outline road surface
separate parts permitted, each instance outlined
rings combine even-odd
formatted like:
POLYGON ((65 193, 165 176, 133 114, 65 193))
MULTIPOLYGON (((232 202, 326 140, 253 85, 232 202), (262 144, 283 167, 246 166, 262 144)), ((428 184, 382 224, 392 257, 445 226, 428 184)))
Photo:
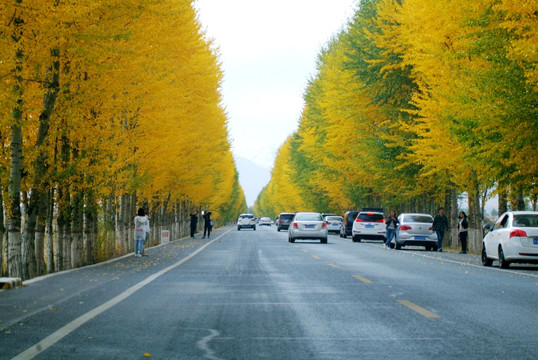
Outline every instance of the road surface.
POLYGON ((420 250, 385 250, 380 242, 356 242, 331 235, 328 244, 311 241, 287 242, 287 232, 279 232, 273 227, 237 231, 235 227, 216 230, 210 239, 182 239, 163 246, 147 249, 149 256, 140 258, 127 256, 114 261, 26 282, 23 288, 0 292, 0 359, 364 359, 534 359, 538 357, 538 266, 522 266, 508 270, 481 267, 478 256, 428 252, 420 250))

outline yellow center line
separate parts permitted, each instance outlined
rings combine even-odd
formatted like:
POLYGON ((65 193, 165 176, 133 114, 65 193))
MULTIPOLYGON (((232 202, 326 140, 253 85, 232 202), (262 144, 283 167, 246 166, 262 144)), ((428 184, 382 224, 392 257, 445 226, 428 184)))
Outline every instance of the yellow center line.
POLYGON ((321 258, 317 256, 313 255, 312 257, 317 260, 321 260, 321 258))
POLYGON ((440 316, 425 309, 407 300, 398 300, 399 303, 405 306, 418 313, 427 318, 440 318, 440 316))
POLYGON ((303 249, 302 251, 306 253, 308 253, 310 251, 303 249))
POLYGON ((338 265, 332 264, 328 264, 329 266, 335 268, 335 269, 339 269, 340 267, 338 265))
POLYGON ((353 277, 363 282, 364 283, 371 283, 372 281, 359 275, 353 275, 353 277))

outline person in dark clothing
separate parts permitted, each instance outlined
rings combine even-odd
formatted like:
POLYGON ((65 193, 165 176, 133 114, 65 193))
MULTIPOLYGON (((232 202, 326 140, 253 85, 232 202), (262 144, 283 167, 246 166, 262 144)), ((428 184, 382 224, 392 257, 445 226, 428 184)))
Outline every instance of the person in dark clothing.
POLYGON ((458 226, 459 238, 461 242, 462 250, 459 254, 466 254, 467 247, 468 231, 468 225, 467 215, 462 210, 459 215, 460 220, 458 224, 458 226))
POLYGON ((196 231, 198 220, 198 210, 195 209, 190 215, 190 234, 191 238, 195 238, 195 236, 194 236, 196 231))
POLYGON ((393 209, 390 213, 389 217, 385 220, 386 228, 386 238, 385 249, 389 249, 393 237, 395 237, 395 231, 399 223, 396 212, 393 209))
POLYGON ((432 227, 435 232, 436 232, 438 239, 438 251, 442 253, 442 244, 445 233, 448 229, 448 219, 446 215, 445 216, 444 208, 441 207, 439 210, 439 213, 435 216, 432 227))
POLYGON ((212 231, 213 223, 210 217, 212 213, 210 211, 206 210, 203 212, 204 224, 204 231, 203 238, 201 239, 205 239, 206 235, 206 231, 207 233, 207 238, 209 239, 211 231, 212 231))

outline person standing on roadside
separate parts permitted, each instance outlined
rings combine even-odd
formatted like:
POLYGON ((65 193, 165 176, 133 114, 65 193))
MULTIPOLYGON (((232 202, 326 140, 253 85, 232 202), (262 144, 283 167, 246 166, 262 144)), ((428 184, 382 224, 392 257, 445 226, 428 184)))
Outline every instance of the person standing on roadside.
POLYGON ((195 237, 195 232, 197 227, 198 219, 198 211, 199 210, 195 209, 194 210, 190 215, 190 237, 194 239, 195 237))
POLYGON ((444 208, 442 207, 440 208, 439 209, 439 213, 435 216, 432 227, 435 232, 436 232, 438 240, 438 251, 441 252, 443 251, 442 246, 443 240, 445 233, 448 229, 448 219, 446 215, 445 216, 444 208))
POLYGON ((204 231, 202 239, 205 239, 206 235, 206 231, 208 240, 210 238, 210 234, 213 226, 213 223, 210 217, 212 213, 206 209, 203 213, 204 223, 204 231))
POLYGON ((459 254, 466 254, 467 249, 468 229, 468 225, 467 215, 462 210, 459 215, 458 232, 459 238, 461 242, 462 250, 459 254))
POLYGON ((384 248, 386 249, 390 248, 390 244, 395 234, 396 227, 399 225, 399 221, 397 218, 396 212, 393 209, 390 213, 389 217, 385 220, 386 228, 386 242, 384 248))
POLYGON ((137 215, 134 219, 135 225, 135 235, 134 233, 135 241, 135 257, 141 257, 143 253, 144 249, 144 244, 147 236, 150 232, 150 226, 149 219, 146 214, 145 210, 139 207, 137 215))

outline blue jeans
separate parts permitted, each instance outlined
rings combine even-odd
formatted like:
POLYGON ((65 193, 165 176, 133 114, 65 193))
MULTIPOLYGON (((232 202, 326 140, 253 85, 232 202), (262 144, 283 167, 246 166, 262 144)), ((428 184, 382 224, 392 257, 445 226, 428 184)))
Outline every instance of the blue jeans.
POLYGON ((144 246, 145 240, 135 240, 135 254, 139 254, 142 255, 144 248, 144 246))
POLYGON ((436 230, 436 232, 438 239, 438 250, 441 249, 442 249, 442 244, 445 232, 444 230, 436 230))
POLYGON ((391 229, 387 228, 386 231, 386 237, 387 239, 385 245, 389 247, 390 247, 390 244, 393 238, 394 236, 395 238, 395 229, 391 229))

